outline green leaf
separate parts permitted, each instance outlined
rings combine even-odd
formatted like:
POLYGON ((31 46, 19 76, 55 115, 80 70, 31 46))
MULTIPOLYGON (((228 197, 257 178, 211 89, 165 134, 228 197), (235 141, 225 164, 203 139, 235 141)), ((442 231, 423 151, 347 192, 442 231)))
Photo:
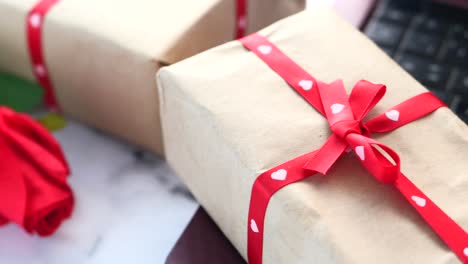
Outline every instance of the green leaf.
POLYGON ((43 89, 37 84, 32 82, 15 76, 4 72, 0 72, 0 105, 5 105, 19 112, 30 112, 38 107, 42 104, 43 93, 43 89))

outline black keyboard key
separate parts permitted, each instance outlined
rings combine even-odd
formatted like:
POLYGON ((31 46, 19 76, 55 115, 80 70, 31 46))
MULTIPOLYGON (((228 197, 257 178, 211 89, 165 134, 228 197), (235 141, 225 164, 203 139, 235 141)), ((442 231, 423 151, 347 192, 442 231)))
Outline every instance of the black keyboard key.
POLYGON ((455 113, 463 120, 467 123, 468 123, 468 98, 460 98, 460 99, 456 104, 454 108, 455 113))
POLYGON ((461 41, 457 39, 450 39, 446 44, 446 46, 444 52, 444 56, 443 60, 447 63, 454 64, 461 66, 468 66, 468 41, 461 41))
POLYGON ((422 76, 425 70, 425 66, 422 60, 413 56, 404 55, 404 56, 398 58, 397 61, 400 65, 403 68, 415 78, 419 80, 422 76))
POLYGON ((468 21, 467 24, 457 23, 453 25, 452 24, 451 31, 453 38, 461 42, 468 41, 468 21))
POLYGON ((442 90, 446 89, 445 85, 448 78, 448 72, 426 72, 423 76, 421 82, 425 85, 429 87, 434 87, 434 89, 442 90))
POLYGON ((380 48, 391 57, 392 57, 394 53, 394 49, 389 47, 383 46, 380 47, 380 48))
MULTIPOLYGON (((468 13, 464 8, 456 6, 457 5, 447 4, 449 2, 457 2, 455 1, 444 1, 446 0, 438 1, 430 1, 424 0, 425 4, 425 12, 427 12, 428 16, 434 17, 438 17, 447 18, 447 20, 454 21, 461 23, 467 23, 463 21, 465 21, 468 13), (435 3, 437 2, 448 2, 446 3, 435 3)), ((467 0, 461 0, 460 3, 467 0)), ((411 2, 412 0, 406 0, 411 2)), ((389 0, 392 1, 394 0, 389 0)))
POLYGON ((424 85, 433 89, 441 90, 445 90, 447 81, 449 77, 450 72, 448 67, 439 63, 434 62, 429 59, 408 54, 404 54, 397 60, 399 64, 406 70, 415 78, 424 85))
POLYGON ((436 90, 428 89, 436 96, 448 106, 450 105, 452 98, 448 93, 438 90, 436 90))
POLYGON ((442 38, 448 32, 449 28, 449 23, 441 18, 429 16, 417 16, 415 19, 415 27, 416 31, 428 33, 441 35, 442 38))
POLYGON ((387 4, 386 8, 391 9, 398 9, 413 13, 422 11, 422 2, 425 0, 387 0, 389 1, 384 1, 388 3, 387 4))
POLYGON ((441 44, 442 40, 440 36, 428 33, 416 32, 410 32, 403 45, 403 50, 409 52, 410 52, 424 56, 430 57, 434 57, 437 53, 441 44))
POLYGON ((445 90, 446 88, 446 84, 449 77, 450 72, 448 67, 439 63, 428 61, 427 62, 426 66, 427 70, 423 73, 422 82, 424 84, 430 87, 434 87, 436 89, 441 90, 445 90))
POLYGON ((465 95, 467 98, 468 100, 468 70, 464 71, 460 71, 455 81, 455 83, 453 87, 453 92, 459 94, 465 95))
POLYGON ((366 33, 369 37, 371 39, 379 45, 390 47, 395 47, 400 41, 404 31, 404 29, 402 26, 386 22, 378 21, 373 21, 367 28, 366 33))
POLYGON ((391 22, 400 24, 404 25, 408 25, 410 22, 414 14, 406 10, 394 7, 389 7, 382 13, 381 18, 382 20, 386 20, 391 22))

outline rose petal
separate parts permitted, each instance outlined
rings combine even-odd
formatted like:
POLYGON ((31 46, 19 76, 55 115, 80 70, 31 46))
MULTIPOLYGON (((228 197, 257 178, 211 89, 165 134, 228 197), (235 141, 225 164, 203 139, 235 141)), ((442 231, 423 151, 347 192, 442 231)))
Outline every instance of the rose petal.
POLYGON ((50 133, 39 125, 32 119, 23 114, 18 114, 7 108, 0 107, 0 151, 3 155, 0 161, 2 174, 0 189, 0 224, 13 222, 21 226, 29 233, 36 233, 42 236, 48 236, 55 232, 64 220, 70 217, 74 206, 73 194, 66 180, 69 173, 68 166, 59 145, 50 133))

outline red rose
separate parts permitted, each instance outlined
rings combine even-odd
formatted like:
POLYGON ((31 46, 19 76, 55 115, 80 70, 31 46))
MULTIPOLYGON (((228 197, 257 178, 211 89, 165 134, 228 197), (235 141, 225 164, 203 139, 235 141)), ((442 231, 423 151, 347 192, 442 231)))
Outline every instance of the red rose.
POLYGON ((66 180, 70 172, 62 151, 57 141, 52 137, 48 131, 35 121, 26 115, 17 113, 5 107, 0 107, 0 224, 13 222, 21 226, 29 233, 36 233, 42 236, 51 235, 60 225, 66 219, 71 215, 74 204, 73 194, 66 180))

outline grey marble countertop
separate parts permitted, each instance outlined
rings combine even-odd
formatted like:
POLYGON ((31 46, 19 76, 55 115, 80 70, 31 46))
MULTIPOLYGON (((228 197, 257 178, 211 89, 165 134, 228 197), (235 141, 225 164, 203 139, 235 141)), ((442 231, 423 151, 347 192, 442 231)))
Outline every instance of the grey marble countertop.
POLYGON ((70 121, 66 128, 55 133, 56 138, 60 141, 73 171, 69 180, 76 197, 76 207, 72 218, 66 221, 53 236, 45 238, 27 235, 21 228, 11 225, 0 228, 0 263, 17 264, 68 264, 121 263, 158 264, 163 263, 166 257, 194 213, 198 205, 164 161, 159 159, 80 124, 70 121))

